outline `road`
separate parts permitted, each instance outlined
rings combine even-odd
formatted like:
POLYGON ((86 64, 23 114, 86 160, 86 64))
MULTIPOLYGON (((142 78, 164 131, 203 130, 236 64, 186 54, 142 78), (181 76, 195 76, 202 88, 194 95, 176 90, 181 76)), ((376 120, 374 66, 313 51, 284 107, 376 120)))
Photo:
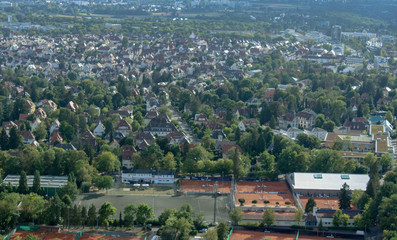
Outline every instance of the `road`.
POLYGON ((182 130, 186 135, 189 142, 198 142, 200 141, 194 134, 187 123, 182 118, 180 113, 169 103, 167 105, 170 110, 172 114, 172 120, 178 121, 180 126, 182 130))

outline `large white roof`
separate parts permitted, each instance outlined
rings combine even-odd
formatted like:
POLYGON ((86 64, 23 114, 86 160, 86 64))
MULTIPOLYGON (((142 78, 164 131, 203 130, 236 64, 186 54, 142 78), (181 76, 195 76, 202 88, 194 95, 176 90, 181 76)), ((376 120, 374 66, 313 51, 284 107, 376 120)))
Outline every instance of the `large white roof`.
POLYGON ((293 187, 296 190, 302 189, 323 190, 340 190, 345 182, 348 184, 351 190, 366 190, 366 187, 369 180, 369 176, 365 174, 353 174, 331 173, 304 173, 296 172, 289 175, 292 181, 293 187))

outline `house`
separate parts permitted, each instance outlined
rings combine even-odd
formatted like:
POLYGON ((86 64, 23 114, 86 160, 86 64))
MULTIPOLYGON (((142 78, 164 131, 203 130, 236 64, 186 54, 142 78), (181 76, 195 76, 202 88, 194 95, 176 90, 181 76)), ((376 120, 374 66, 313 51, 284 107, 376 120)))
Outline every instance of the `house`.
POLYGON ((75 103, 73 101, 69 101, 69 102, 66 106, 66 108, 70 109, 72 112, 76 112, 78 110, 79 106, 75 103))
POLYGON ((24 101, 26 102, 26 105, 28 110, 28 114, 33 114, 36 108, 35 104, 31 101, 29 100, 24 101))
POLYGON ((169 140, 170 141, 169 144, 181 144, 185 141, 191 142, 187 139, 187 138, 185 134, 179 131, 173 131, 166 135, 166 136, 169 140))
POLYGON ((99 122, 93 131, 93 134, 97 137, 102 137, 105 133, 106 128, 105 127, 101 122, 99 122))
POLYGON ((296 114, 288 113, 284 115, 279 119, 279 128, 285 130, 286 130, 292 127, 294 128, 298 128, 299 127, 299 123, 298 118, 294 115, 296 114))
POLYGON ((133 107, 131 106, 124 106, 116 110, 110 110, 108 113, 108 115, 119 114, 121 118, 126 119, 124 118, 128 118, 133 119, 133 107))
POLYGON ((239 122, 238 126, 240 130, 240 131, 245 132, 248 127, 252 127, 254 128, 258 127, 258 123, 257 119, 253 118, 249 118, 251 119, 244 119, 239 122))
POLYGON ((237 149, 241 154, 242 152, 242 150, 239 145, 235 144, 226 144, 221 147, 221 150, 222 158, 229 158, 228 153, 231 149, 236 148, 237 148, 237 149))
POLYGON ((299 134, 304 133, 304 131, 300 129, 293 127, 289 127, 287 131, 280 131, 281 133, 291 139, 296 139, 296 138, 299 134))
POLYGON ((298 122, 299 126, 305 129, 311 129, 314 125, 317 114, 313 111, 310 109, 305 109, 297 114, 298 122))
POLYGON ((20 134, 23 138, 23 144, 28 144, 28 145, 32 144, 35 140, 35 136, 33 135, 31 131, 20 131, 20 134))
POLYGON ((55 147, 63 149, 67 151, 71 150, 73 151, 77 150, 74 146, 74 145, 70 143, 66 144, 64 144, 60 143, 55 146, 55 147))
POLYGON ((33 131, 41 124, 41 120, 38 118, 34 119, 36 120, 31 124, 31 130, 33 131))
POLYGON ((94 135, 90 130, 86 130, 85 132, 80 135, 80 139, 82 146, 87 145, 96 146, 96 140, 94 135))
POLYGON ((205 114, 199 113, 201 114, 195 114, 194 121, 195 124, 205 124, 207 121, 207 116, 205 114))
POLYGON ((14 127, 17 128, 19 127, 12 121, 6 121, 8 122, 3 122, 2 125, 3 130, 5 130, 7 134, 8 136, 11 129, 12 128, 14 127))
POLYGON ((135 169, 133 170, 123 170, 122 175, 122 181, 123 183, 156 184, 173 184, 174 182, 174 171, 156 170, 135 169))
POLYGON ((49 145, 53 145, 57 142, 61 143, 63 140, 63 139, 60 134, 58 130, 53 131, 50 135, 49 144, 49 145))
POLYGON ((132 158, 133 154, 137 152, 135 148, 131 145, 126 145, 122 146, 122 166, 127 169, 131 169, 133 166, 132 162, 132 158))
POLYGON ((50 129, 50 136, 54 131, 59 130, 60 126, 60 123, 58 119, 57 119, 51 124, 50 129))
POLYGON ((155 136, 152 133, 148 132, 141 132, 137 134, 136 133, 135 140, 136 145, 139 145, 144 142, 149 143, 150 143, 155 140, 155 136))
POLYGON ((154 135, 155 136, 164 137, 171 132, 176 131, 178 131, 177 130, 174 124, 166 120, 168 119, 164 118, 157 117, 157 118, 152 119, 149 123, 144 129, 144 132, 150 133, 154 135))
POLYGON ((321 141, 325 141, 328 134, 329 133, 325 130, 320 128, 314 128, 310 131, 305 131, 306 134, 315 136, 321 141))
POLYGON ((222 129, 216 129, 212 132, 211 137, 214 139, 218 139, 216 140, 222 141, 227 138, 226 137, 226 136, 222 129))
MULTIPOLYGON (((318 224, 322 221, 323 227, 334 227, 333 222, 334 215, 336 211, 337 210, 331 209, 317 209, 316 206, 313 210, 313 216, 315 216, 318 224)), ((345 214, 349 216, 349 221, 348 219, 347 227, 353 227, 355 226, 354 221, 354 217, 357 215, 361 215, 363 211, 357 210, 342 210, 342 214, 345 214)))
POLYGON ((144 117, 144 124, 147 125, 152 119, 157 118, 159 114, 157 110, 150 110, 152 111, 148 111, 144 117))
POLYGON ((43 109, 44 108, 38 108, 34 113, 36 117, 40 118, 45 119, 47 118, 47 114, 46 113, 43 109))
POLYGON ((122 134, 124 136, 128 136, 131 131, 132 131, 132 127, 131 126, 126 120, 122 119, 119 123, 115 129, 115 134, 122 134))
POLYGON ((41 100, 37 105, 37 107, 45 109, 48 109, 49 112, 52 112, 56 110, 57 108, 57 104, 51 100, 45 99, 41 100))

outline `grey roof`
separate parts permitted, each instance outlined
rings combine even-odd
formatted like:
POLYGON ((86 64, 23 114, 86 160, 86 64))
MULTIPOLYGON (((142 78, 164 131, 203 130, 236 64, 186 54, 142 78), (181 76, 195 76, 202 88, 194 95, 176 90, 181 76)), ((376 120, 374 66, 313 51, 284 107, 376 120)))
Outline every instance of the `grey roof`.
MULTIPOLYGON (((40 176, 40 187, 49 188, 61 188, 66 185, 68 181, 68 177, 58 176, 40 176)), ((5 179, 4 178, 3 183, 8 185, 9 183, 13 186, 19 186, 19 183, 20 175, 7 175, 5 179)), ((32 175, 27 175, 27 182, 29 187, 33 187, 33 182, 34 176, 32 175)))
POLYGON ((332 173, 304 173, 296 172, 289 175, 292 183, 295 190, 303 189, 322 190, 340 190, 345 182, 348 184, 351 190, 366 190, 366 187, 369 180, 369 176, 365 174, 354 174, 332 173))

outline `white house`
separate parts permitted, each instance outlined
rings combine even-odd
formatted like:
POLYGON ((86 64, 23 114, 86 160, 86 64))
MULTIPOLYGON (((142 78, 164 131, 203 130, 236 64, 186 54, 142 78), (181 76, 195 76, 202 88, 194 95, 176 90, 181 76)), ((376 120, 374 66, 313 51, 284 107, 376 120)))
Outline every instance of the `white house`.
POLYGON ((105 133, 105 129, 106 129, 104 125, 100 122, 98 124, 93 131, 93 134, 98 137, 104 136, 102 135, 105 133))
POLYGON ((309 135, 313 135, 317 137, 320 141, 325 141, 327 137, 328 133, 326 130, 319 128, 314 128, 310 131, 306 131, 304 132, 308 134, 309 135))
POLYGON ((135 169, 133 170, 124 170, 122 173, 122 182, 125 183, 142 183, 163 184, 173 184, 174 182, 174 171, 157 170, 135 169))

